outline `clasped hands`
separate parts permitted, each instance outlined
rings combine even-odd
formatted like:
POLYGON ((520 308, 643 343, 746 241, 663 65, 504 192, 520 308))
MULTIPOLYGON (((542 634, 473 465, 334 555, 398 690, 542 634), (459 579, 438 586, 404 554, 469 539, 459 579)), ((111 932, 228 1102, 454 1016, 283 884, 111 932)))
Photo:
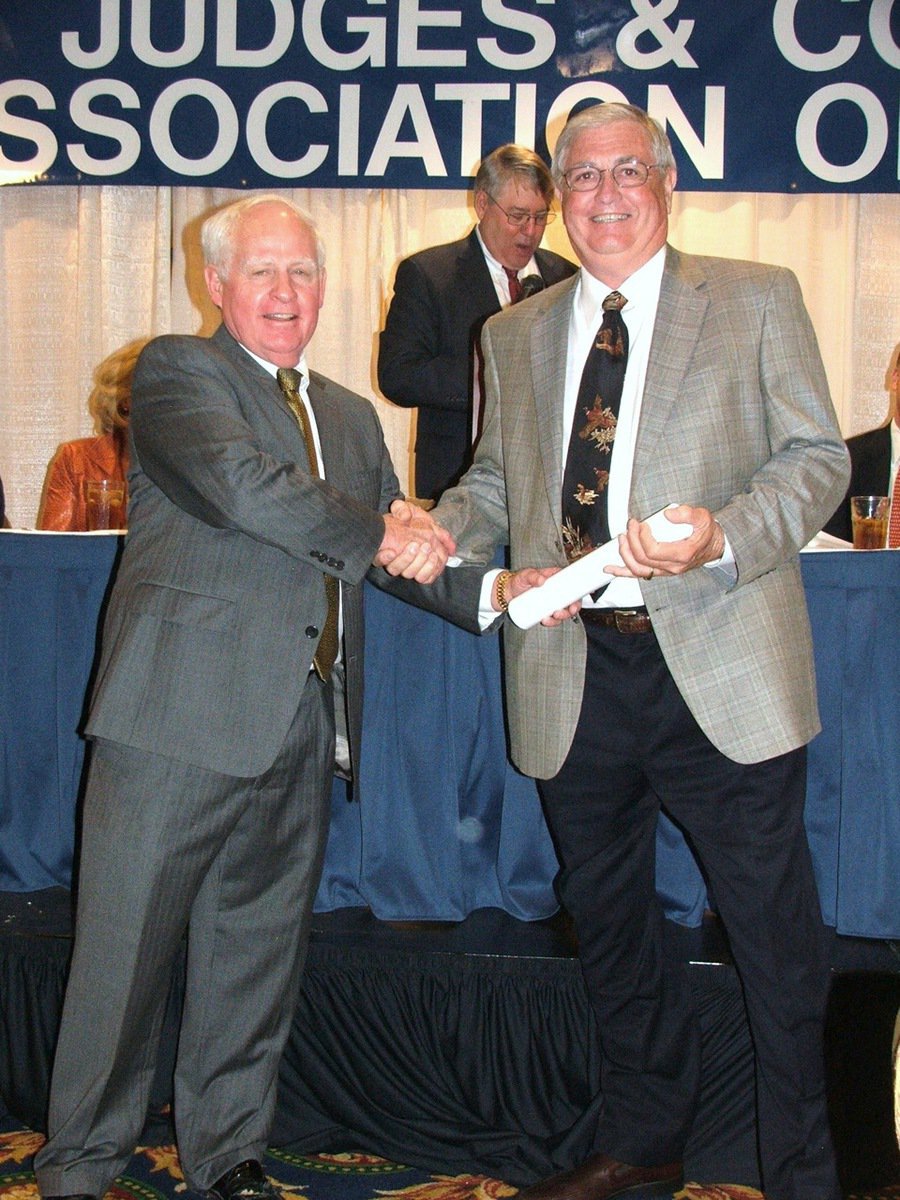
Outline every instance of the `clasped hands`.
POLYGON ((374 565, 383 567, 389 574, 425 584, 432 584, 443 571, 449 557, 455 553, 456 544, 451 534, 433 519, 430 513, 406 500, 398 499, 391 503, 390 512, 383 515, 385 531, 381 545, 373 560, 374 565))
MULTIPOLYGON (((386 569, 389 574, 413 580, 421 584, 430 584, 440 576, 450 556, 456 552, 455 538, 426 511, 408 501, 399 499, 392 502, 389 514, 384 514, 385 536, 373 563, 386 569)), ((560 568, 528 568, 509 574, 507 586, 507 600, 542 583, 560 568)), ((545 618, 543 624, 554 625, 574 615, 581 605, 576 603, 568 609, 545 618)), ((498 612, 495 580, 491 596, 492 603, 498 612)))

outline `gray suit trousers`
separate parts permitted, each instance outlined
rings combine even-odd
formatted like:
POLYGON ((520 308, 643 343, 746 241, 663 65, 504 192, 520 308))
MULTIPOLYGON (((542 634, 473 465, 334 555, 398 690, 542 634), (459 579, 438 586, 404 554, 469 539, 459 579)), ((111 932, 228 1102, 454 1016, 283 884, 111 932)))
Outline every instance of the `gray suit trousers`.
POLYGON ((170 976, 188 931, 187 987, 175 1076, 175 1122, 182 1167, 189 1186, 204 1191, 237 1161, 263 1156, 273 1116, 278 1065, 296 1003, 312 905, 319 878, 327 830, 334 743, 333 691, 311 674, 286 740, 271 768, 255 779, 226 776, 110 742, 94 743, 84 814, 75 943, 52 1082, 48 1141, 35 1160, 41 1194, 103 1193, 129 1161, 145 1121, 170 976))

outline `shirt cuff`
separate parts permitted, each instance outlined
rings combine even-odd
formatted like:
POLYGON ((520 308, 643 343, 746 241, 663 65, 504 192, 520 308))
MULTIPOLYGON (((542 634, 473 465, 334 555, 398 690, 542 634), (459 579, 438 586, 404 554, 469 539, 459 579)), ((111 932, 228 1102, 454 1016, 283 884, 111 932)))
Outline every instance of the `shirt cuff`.
POLYGON ((495 610, 491 603, 494 582, 501 571, 498 569, 487 572, 483 578, 479 600, 478 615, 479 626, 482 632, 491 627, 502 614, 495 610))
POLYGON ((723 570, 727 577, 733 581, 737 579, 737 568, 733 550, 727 536, 723 531, 724 541, 723 552, 719 559, 703 564, 706 568, 723 570))

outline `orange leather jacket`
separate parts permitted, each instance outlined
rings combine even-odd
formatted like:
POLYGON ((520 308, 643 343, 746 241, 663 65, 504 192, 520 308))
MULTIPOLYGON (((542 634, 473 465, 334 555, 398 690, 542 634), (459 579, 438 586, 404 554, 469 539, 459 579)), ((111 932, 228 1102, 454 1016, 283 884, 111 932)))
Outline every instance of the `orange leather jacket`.
POLYGON ((112 479, 124 482, 128 465, 127 433, 123 430, 89 438, 75 440, 61 444, 48 467, 37 524, 37 529, 63 531, 87 531, 86 506, 83 483, 87 480, 112 479))

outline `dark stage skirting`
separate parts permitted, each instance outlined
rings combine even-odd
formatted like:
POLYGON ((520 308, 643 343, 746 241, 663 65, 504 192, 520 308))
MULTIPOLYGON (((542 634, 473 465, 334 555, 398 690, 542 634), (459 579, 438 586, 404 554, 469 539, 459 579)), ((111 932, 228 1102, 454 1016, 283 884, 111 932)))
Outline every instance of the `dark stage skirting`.
MULTIPOLYGON (((364 909, 317 915, 300 1000, 283 1063, 273 1145, 307 1153, 360 1149, 435 1172, 481 1172, 517 1185, 577 1160, 590 1151, 593 1114, 598 1100, 598 1039, 581 977, 560 921, 523 924, 496 910, 481 910, 458 926, 394 928, 377 921, 364 909)), ((686 966, 693 979, 703 1026, 707 1060, 702 1107, 690 1148, 691 1178, 755 1183, 752 1056, 737 981, 730 966, 686 966)), ((9 1112, 32 1127, 43 1128, 53 1043, 60 1010, 69 946, 68 937, 0 934, 0 1026, 5 1053, 0 1054, 0 1094, 9 1112)), ((152 1105, 158 1111, 167 1101, 182 982, 179 971, 174 982, 152 1105)), ((673 952, 690 957, 678 939, 689 932, 673 926, 673 952)), ((148 1132, 166 1140, 170 1131, 158 1124, 148 1132)))
MULTIPOLYGON (((480 910, 458 925, 395 927, 378 921, 363 909, 317 915, 300 1000, 283 1063, 273 1145, 303 1153, 362 1149, 433 1172, 486 1174, 516 1185, 576 1162, 590 1150, 592 1123, 600 1102, 598 1035, 562 919, 524 924, 497 910, 480 910)), ((698 1182, 757 1185, 752 1054, 738 982, 714 922, 694 931, 669 923, 670 948, 689 972, 702 1026, 704 1061, 702 1102, 686 1156, 687 1177, 698 1182)), ((0 1069, 0 1099, 10 1113, 33 1128, 43 1129, 51 1059, 70 945, 60 928, 67 915, 67 893, 55 892, 0 898, 0 1069)), ((900 996, 900 964, 888 947, 852 947, 845 943, 831 1040, 836 1142, 846 1169, 878 1171, 874 1184, 900 1179, 893 1142, 890 1074, 887 1047, 900 996), (869 1041, 886 1049, 867 1055, 869 1041)), ((178 972, 173 987, 151 1108, 157 1113, 168 1103, 182 982, 178 972)), ((148 1126, 147 1137, 168 1142, 172 1133, 159 1116, 148 1126)))
MULTIPOLYGON (((408 1162, 412 1146, 419 1166, 450 1173, 480 1172, 519 1185, 582 1161, 591 1151, 600 1097, 598 1037, 577 963, 571 957, 464 953, 426 949, 427 940, 406 949, 402 939, 383 937, 358 947, 344 947, 337 938, 315 945, 282 1070, 279 1109, 272 1142, 302 1150, 347 1148, 349 1141, 408 1162)), ((701 1108, 686 1156, 689 1179, 756 1183, 752 1053, 738 984, 730 966, 687 966, 694 984, 703 1031, 706 1064, 701 1108)))

